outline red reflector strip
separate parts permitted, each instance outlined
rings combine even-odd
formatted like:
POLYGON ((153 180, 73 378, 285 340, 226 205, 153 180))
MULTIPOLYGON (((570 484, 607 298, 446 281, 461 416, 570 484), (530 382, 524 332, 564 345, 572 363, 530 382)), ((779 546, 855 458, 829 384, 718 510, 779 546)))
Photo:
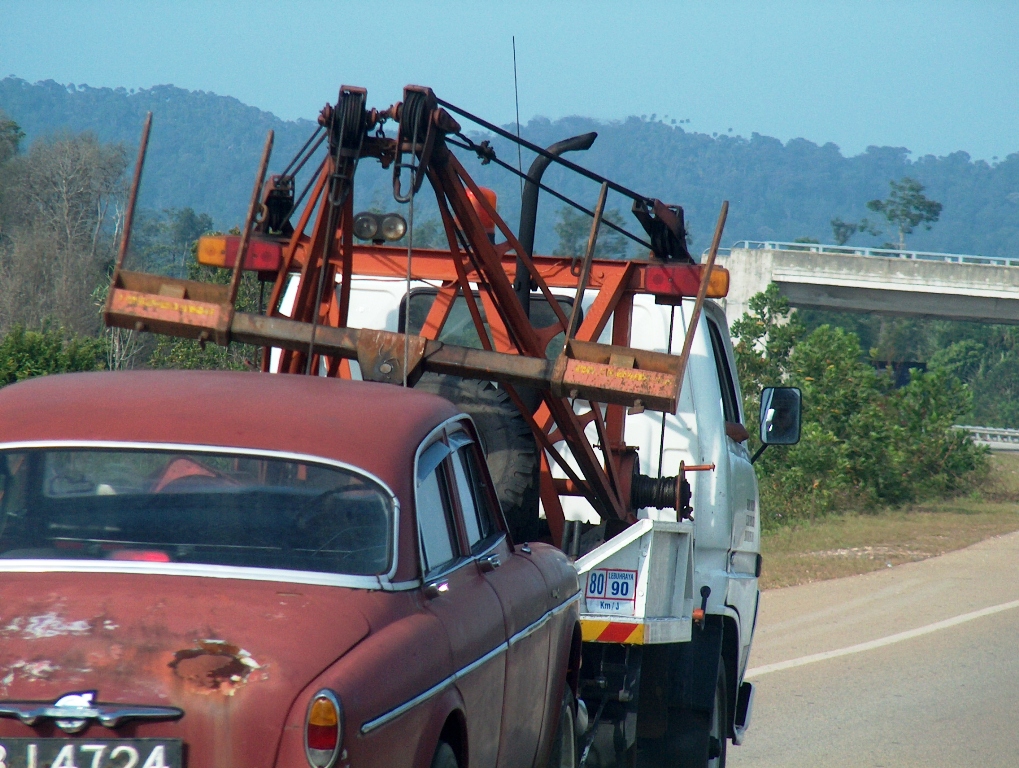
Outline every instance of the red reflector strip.
POLYGON ((160 551, 136 550, 118 550, 110 553, 107 559, 122 561, 153 562, 170 562, 170 558, 167 553, 160 551))
MULTIPOLYGON (((252 238, 249 242, 244 266, 245 270, 266 271, 278 271, 282 263, 282 244, 275 241, 252 238)), ((226 236, 225 241, 225 257, 223 266, 231 268, 235 265, 240 244, 240 236, 226 236)))
POLYGON ((629 639, 636 627, 631 624, 616 623, 612 622, 600 635, 598 641, 605 642, 622 643, 629 639))

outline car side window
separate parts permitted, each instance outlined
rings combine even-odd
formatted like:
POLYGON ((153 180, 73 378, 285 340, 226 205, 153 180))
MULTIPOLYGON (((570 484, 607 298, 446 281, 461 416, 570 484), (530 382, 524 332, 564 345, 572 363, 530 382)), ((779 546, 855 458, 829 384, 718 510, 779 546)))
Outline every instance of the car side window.
POLYGON ((419 460, 416 506, 418 527, 424 561, 422 570, 426 574, 434 573, 449 565, 457 556, 449 490, 447 486, 445 470, 449 449, 445 444, 435 443, 424 452, 419 460))
POLYGON ((469 546, 473 549, 484 538, 474 499, 474 494, 468 478, 464 454, 466 448, 462 448, 455 453, 452 461, 460 506, 463 516, 469 546))
POLYGON ((729 364, 721 334, 715 322, 708 320, 707 322, 720 390, 724 418, 726 422, 741 423, 738 402, 732 373, 729 364))
POLYGON ((463 432, 457 432, 449 438, 452 446, 456 448, 452 460, 457 490, 469 543, 473 552, 479 552, 487 546, 489 538, 500 532, 490 501, 489 490, 483 480, 484 476, 478 464, 477 444, 463 432))

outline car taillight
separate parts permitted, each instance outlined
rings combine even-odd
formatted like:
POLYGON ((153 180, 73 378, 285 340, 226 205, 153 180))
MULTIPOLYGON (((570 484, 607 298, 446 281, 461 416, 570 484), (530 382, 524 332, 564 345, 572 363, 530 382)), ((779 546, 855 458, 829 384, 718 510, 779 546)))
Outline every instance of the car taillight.
POLYGON ((306 724, 305 737, 306 756, 312 768, 332 768, 339 754, 342 743, 342 709, 336 695, 327 688, 316 693, 309 705, 306 724))

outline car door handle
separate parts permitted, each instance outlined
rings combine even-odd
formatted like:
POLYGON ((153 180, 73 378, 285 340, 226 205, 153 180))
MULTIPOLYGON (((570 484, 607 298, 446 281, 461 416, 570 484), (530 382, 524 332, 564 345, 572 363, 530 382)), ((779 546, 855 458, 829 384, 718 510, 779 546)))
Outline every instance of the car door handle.
POLYGON ((478 565, 483 573, 488 573, 493 571, 501 565, 501 560, 498 554, 492 554, 478 559, 478 565))
POLYGON ((449 593, 449 586, 448 581, 438 581, 426 585, 424 589, 424 593, 427 598, 432 599, 449 593))

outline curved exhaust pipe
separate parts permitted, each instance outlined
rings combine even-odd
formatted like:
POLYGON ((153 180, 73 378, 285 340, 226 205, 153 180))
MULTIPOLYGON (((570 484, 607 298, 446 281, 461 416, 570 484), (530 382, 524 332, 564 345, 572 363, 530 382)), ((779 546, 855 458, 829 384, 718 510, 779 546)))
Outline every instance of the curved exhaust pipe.
MULTIPOLYGON (((554 161, 550 158, 539 154, 530 165, 521 200, 521 210, 518 231, 518 239, 529 256, 533 255, 533 249, 539 193, 540 189, 539 184, 546 169, 554 161)), ((597 132, 590 132, 554 143, 546 148, 549 153, 557 157, 566 152, 590 149, 597 137, 597 132)), ((530 303, 530 279, 522 258, 518 255, 514 290, 526 315, 529 317, 530 303)))

